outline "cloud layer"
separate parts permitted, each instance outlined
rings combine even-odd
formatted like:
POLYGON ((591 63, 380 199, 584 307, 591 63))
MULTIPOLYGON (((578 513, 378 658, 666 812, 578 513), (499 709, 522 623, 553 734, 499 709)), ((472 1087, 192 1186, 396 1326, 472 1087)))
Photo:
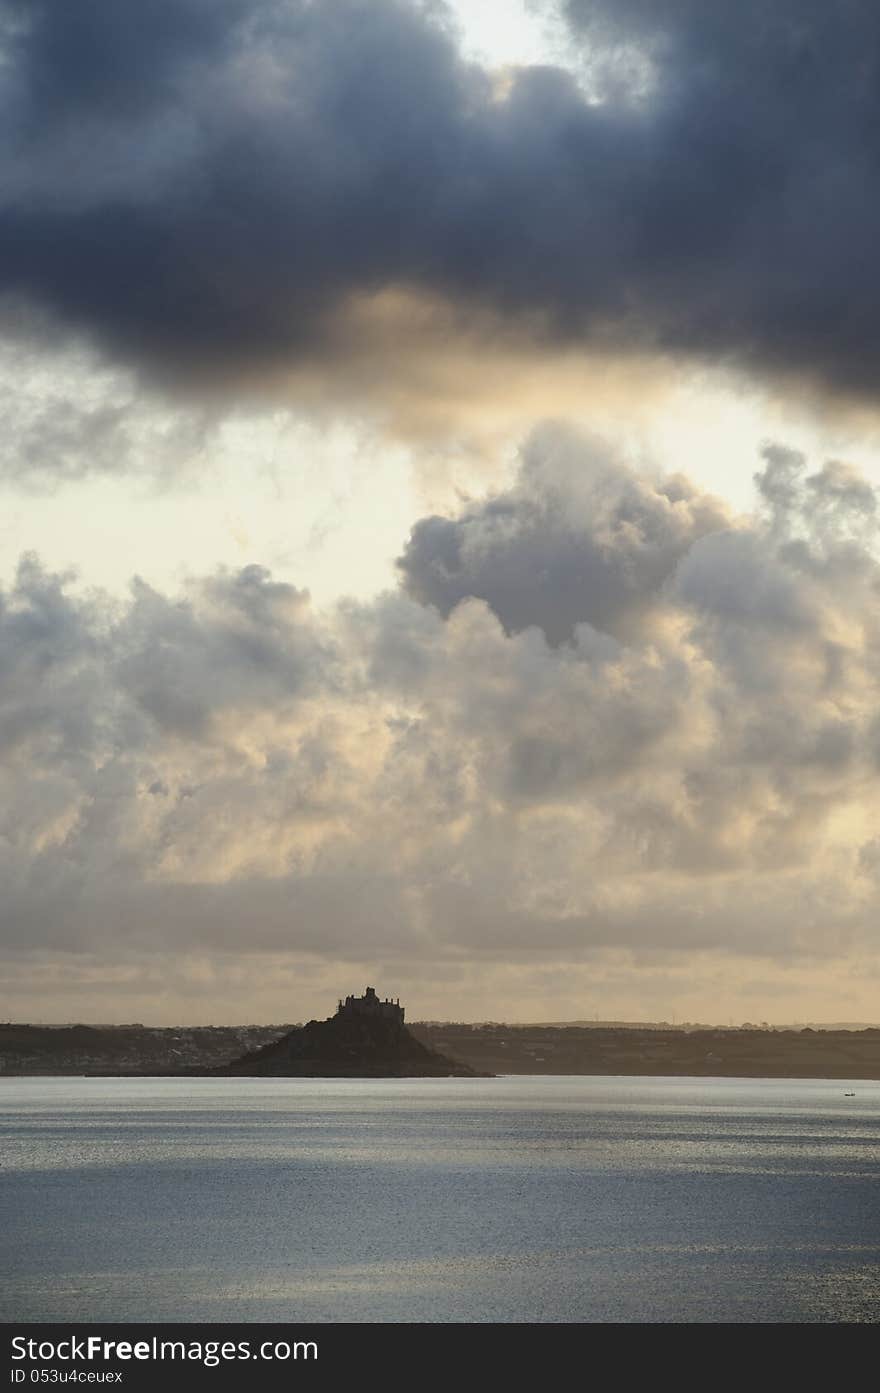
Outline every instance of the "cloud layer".
POLYGON ((29 302, 94 335, 105 348, 171 381, 261 375, 292 361, 331 362, 346 352, 364 308, 391 291, 438 299, 497 338, 505 325, 541 344, 582 341, 602 350, 671 351, 797 375, 836 389, 873 395, 880 356, 875 256, 880 220, 877 162, 880 14, 868 1, 779 0, 772 6, 711 0, 568 0, 573 69, 519 68, 504 79, 462 60, 442 6, 383 0, 155 0, 147 19, 136 1, 3 0, 0 11, 3 202, 0 261, 7 308, 29 302))
MULTIPOLYGON (((9 972, 27 971, 38 1002, 40 971, 62 962, 119 990, 132 963, 165 964, 171 998, 186 962, 205 956, 239 977, 246 998, 276 959, 332 985, 342 963, 394 966, 395 978, 411 973, 451 1007, 440 983, 471 972, 498 988, 512 974, 571 972, 582 989, 626 960, 630 982, 688 963, 774 988, 780 965, 837 984, 835 1001, 847 1001, 847 981, 876 950, 880 638, 880 571, 870 548, 875 495, 839 462, 814 470, 784 447, 769 447, 758 477, 761 514, 734 520, 682 479, 640 480, 605 446, 547 427, 525 444, 517 485, 451 518, 421 521, 404 556, 401 590, 317 615, 303 592, 254 567, 211 575, 171 598, 136 582, 127 603, 80 591, 27 557, 0 611, 2 806, 3 945, 9 972)), ((159 999, 145 977, 132 1014, 159 999)), ((523 976, 509 999, 531 1015, 523 976)))

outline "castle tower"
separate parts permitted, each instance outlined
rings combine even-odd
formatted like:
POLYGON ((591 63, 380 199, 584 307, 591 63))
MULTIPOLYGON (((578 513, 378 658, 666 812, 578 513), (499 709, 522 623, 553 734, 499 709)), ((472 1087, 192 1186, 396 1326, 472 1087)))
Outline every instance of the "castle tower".
POLYGON ((337 1016, 344 1017, 361 1017, 376 1018, 394 1021, 402 1025, 404 1021, 404 1008, 400 1006, 399 999, 393 1000, 387 998, 383 1000, 378 997, 374 987, 367 986, 363 996, 357 997, 350 995, 338 1003, 337 1016))

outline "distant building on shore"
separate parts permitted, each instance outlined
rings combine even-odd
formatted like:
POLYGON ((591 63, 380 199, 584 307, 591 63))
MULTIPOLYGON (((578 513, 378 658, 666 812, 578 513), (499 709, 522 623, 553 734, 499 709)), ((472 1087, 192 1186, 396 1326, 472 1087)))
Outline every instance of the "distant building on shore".
POLYGON ((360 997, 349 995, 344 1000, 340 999, 338 1004, 337 1017, 366 1017, 392 1020, 402 1025, 404 1021, 404 1008, 400 1006, 399 999, 393 1001, 390 999, 380 1000, 372 986, 367 986, 364 995, 360 997))

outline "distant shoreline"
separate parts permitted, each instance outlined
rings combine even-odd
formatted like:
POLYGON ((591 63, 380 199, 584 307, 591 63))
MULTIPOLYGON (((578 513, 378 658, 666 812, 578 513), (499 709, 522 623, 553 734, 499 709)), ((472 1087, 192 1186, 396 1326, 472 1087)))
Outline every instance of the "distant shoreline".
MULTIPOLYGON (((476 1070, 500 1076, 539 1075, 719 1078, 772 1078, 880 1081, 880 1027, 851 1030, 720 1028, 690 1030, 656 1027, 463 1025, 414 1023, 411 1032, 428 1047, 476 1070)), ((290 1026, 244 1027, 54 1027, 0 1024, 0 1077, 174 1077, 217 1076, 230 1061, 283 1036, 290 1026)), ((410 1077, 404 1074, 326 1074, 302 1077, 410 1077)))

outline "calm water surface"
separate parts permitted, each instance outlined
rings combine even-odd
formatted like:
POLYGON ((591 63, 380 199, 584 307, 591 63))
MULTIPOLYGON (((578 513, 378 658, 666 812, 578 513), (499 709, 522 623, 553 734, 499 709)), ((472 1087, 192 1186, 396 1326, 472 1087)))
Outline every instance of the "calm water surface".
POLYGON ((875 1321, 880 1314, 880 1082, 513 1077, 491 1080, 248 1080, 0 1079, 0 1320, 478 1321, 875 1321))

